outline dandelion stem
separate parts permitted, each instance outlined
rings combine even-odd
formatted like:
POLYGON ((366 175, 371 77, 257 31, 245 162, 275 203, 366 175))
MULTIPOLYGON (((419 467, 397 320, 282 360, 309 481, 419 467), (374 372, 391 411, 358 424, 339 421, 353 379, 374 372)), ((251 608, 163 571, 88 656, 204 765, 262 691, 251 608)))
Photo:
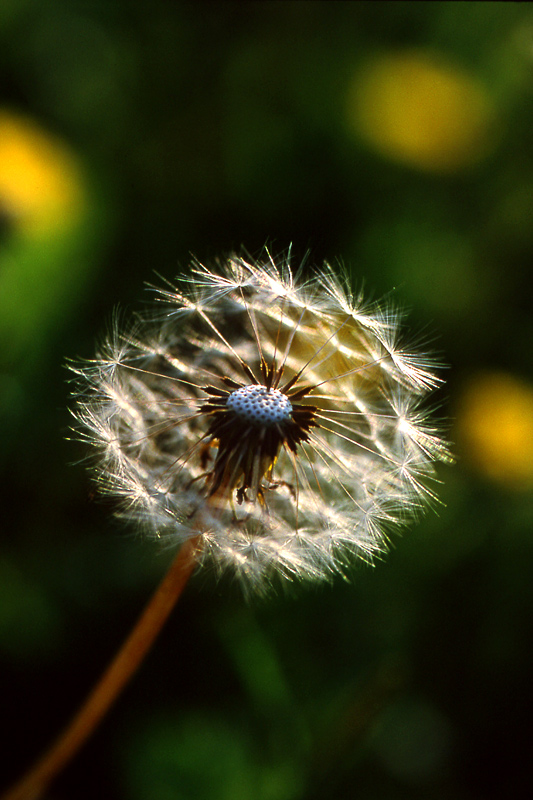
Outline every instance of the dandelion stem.
POLYGON ((41 796, 49 784, 71 760, 96 728, 113 703, 139 666, 151 647, 186 585, 196 563, 196 554, 200 548, 201 536, 197 534, 182 546, 165 576, 148 603, 135 626, 107 669, 71 722, 52 745, 23 778, 1 796, 0 800, 35 800, 41 796))

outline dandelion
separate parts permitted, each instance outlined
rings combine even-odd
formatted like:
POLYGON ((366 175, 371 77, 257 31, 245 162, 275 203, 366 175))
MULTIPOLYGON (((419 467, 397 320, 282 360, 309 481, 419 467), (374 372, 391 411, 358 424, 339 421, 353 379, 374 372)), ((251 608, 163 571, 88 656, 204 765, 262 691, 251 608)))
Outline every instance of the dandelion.
POLYGON ((158 325, 140 326, 125 334, 115 330, 96 360, 78 370, 86 391, 77 410, 88 440, 102 452, 97 477, 103 489, 121 498, 123 513, 163 540, 180 543, 200 534, 199 562, 213 564, 218 571, 232 570, 248 592, 265 591, 274 577, 322 579, 344 572, 355 557, 370 561, 385 549, 390 531, 420 509, 433 495, 429 485, 435 459, 447 459, 448 452, 420 404, 437 382, 427 358, 406 352, 400 341, 398 313, 365 305, 326 267, 313 279, 300 282, 285 263, 278 267, 271 257, 258 264, 234 256, 216 273, 197 263, 187 293, 174 287, 156 291, 165 308, 158 325))
POLYGON ((324 580, 346 572, 356 559, 370 562, 385 550, 391 531, 418 513, 433 498, 434 461, 450 459, 448 449, 424 408, 424 400, 439 383, 430 360, 403 348, 397 311, 366 304, 328 266, 307 282, 292 274, 287 260, 278 266, 268 253, 262 264, 234 256, 214 272, 197 263, 186 291, 173 287, 156 291, 163 310, 156 321, 136 323, 127 333, 120 332, 117 323, 96 359, 75 368, 80 388, 76 414, 87 441, 98 449, 97 479, 102 489, 121 499, 121 512, 164 542, 183 545, 134 629, 76 717, 38 763, 2 800, 27 800, 38 797, 86 740, 144 657, 197 565, 213 565, 219 573, 231 571, 248 594, 266 592, 275 580, 324 580))

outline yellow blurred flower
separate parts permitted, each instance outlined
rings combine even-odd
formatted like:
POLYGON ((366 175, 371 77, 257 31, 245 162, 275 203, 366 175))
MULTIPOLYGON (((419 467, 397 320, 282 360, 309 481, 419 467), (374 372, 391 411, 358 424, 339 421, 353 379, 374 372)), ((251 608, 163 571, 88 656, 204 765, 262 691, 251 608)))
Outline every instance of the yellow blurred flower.
POLYGON ((494 140, 493 132, 494 110, 489 98, 482 85, 471 76, 460 69, 422 52, 412 51, 385 56, 366 66, 356 77, 349 91, 348 104, 348 123, 376 149, 386 156, 422 169, 443 173, 458 170, 480 160, 489 152, 494 140))
POLYGON ((493 480, 515 488, 526 488, 533 485, 533 386, 509 374, 494 372, 477 375, 467 386, 460 400, 457 416, 457 438, 464 455, 481 473, 493 480))
POLYGON ((0 372, 13 376, 37 363, 46 345, 48 334, 57 329, 68 310, 69 303, 83 284, 90 266, 85 249, 95 231, 88 223, 95 206, 87 176, 81 161, 67 145, 44 129, 36 122, 0 107, 0 221, 8 234, 3 231, 0 253, 0 341, 10 344, 0 352, 0 372))
POLYGON ((31 235, 40 235, 63 228, 78 220, 83 204, 80 175, 77 161, 64 144, 30 120, 6 110, 0 110, 0 211, 15 221, 19 232, 31 235))

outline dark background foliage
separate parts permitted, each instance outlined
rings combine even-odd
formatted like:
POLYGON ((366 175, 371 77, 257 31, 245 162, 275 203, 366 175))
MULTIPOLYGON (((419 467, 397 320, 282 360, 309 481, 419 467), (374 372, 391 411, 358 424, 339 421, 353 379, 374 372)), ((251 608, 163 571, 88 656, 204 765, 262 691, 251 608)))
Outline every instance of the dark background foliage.
POLYGON ((2 677, 2 783, 14 779, 63 725, 122 640, 171 557, 113 521, 113 503, 95 498, 80 444, 70 441, 65 358, 90 357, 117 304, 127 316, 142 307, 145 282, 188 273, 191 252, 203 262, 242 248, 257 257, 264 245, 310 264, 341 258, 359 287, 410 308, 410 323, 445 354, 447 389, 436 398, 452 422, 458 465, 440 470, 442 506, 415 525, 376 569, 357 567, 350 583, 303 588, 247 605, 230 580, 217 585, 207 574, 195 577, 155 648, 100 730, 50 791, 50 798, 141 800, 320 800, 324 798, 472 800, 524 796, 531 774, 531 689, 533 394, 531 386, 533 213, 533 12, 528 3, 170 2, 163 0, 3 0, 0 9, 0 400, 2 406, 0 588, 0 665, 2 677), (17 147, 27 148, 39 167, 54 173, 60 199, 53 201, 22 165, 10 179, 17 147), (387 87, 370 79, 381 64, 389 70, 387 87), (411 63, 408 84, 401 67, 406 53, 411 63))

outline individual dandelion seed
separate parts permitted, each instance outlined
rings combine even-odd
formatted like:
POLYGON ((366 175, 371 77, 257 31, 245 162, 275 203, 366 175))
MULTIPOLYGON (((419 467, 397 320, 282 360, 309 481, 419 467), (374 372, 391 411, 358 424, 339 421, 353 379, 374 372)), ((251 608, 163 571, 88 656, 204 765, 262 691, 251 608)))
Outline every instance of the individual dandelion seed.
POLYGON ((36 800, 82 746, 142 661, 197 565, 212 563, 220 573, 231 569, 248 593, 266 591, 274 578, 322 580, 346 571, 357 557, 367 561, 385 550, 390 530, 411 518, 432 499, 433 462, 450 460, 448 448, 424 408, 424 399, 439 382, 428 357, 412 354, 402 346, 397 312, 365 305, 327 265, 308 282, 292 275, 287 259, 278 266, 268 253, 261 264, 233 256, 215 272, 196 264, 186 292, 173 288, 156 291, 164 309, 157 320, 138 324, 122 334, 116 326, 96 359, 74 368, 80 386, 76 414, 86 440, 98 449, 97 479, 102 489, 121 499, 122 512, 159 538, 182 545, 169 570, 124 644, 71 723, 27 774, 2 796, 1 800, 36 800))
POLYGON ((390 529, 417 513, 432 497, 433 461, 449 459, 447 448, 420 405, 437 383, 429 357, 411 354, 401 346, 398 313, 366 305, 326 266, 312 279, 299 282, 286 261, 279 266, 268 256, 259 264, 234 256, 215 272, 196 263, 186 292, 175 288, 156 290, 165 305, 159 320, 122 334, 116 329, 95 361, 77 369, 84 390, 76 412, 90 442, 102 450, 97 479, 104 490, 121 497, 125 514, 159 537, 177 543, 201 535, 198 561, 234 571, 247 591, 265 591, 273 577, 323 579, 346 569, 356 556, 368 561, 385 549, 390 529))

